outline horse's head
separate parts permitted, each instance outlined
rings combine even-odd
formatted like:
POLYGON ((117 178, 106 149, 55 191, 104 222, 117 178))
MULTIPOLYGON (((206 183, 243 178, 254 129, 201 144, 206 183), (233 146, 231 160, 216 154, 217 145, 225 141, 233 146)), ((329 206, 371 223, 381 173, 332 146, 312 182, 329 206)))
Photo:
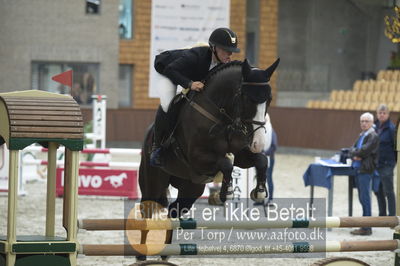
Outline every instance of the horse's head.
MULTIPOLYGON (((218 113, 216 117, 207 111, 207 118, 215 122, 214 126, 208 131, 212 134, 219 134, 216 132, 226 132, 231 151, 240 150, 248 146, 252 152, 256 153, 261 152, 265 145, 265 116, 269 105, 272 99, 271 89, 268 83, 274 71, 279 63, 279 59, 265 70, 251 67, 246 60, 244 62, 234 61, 230 63, 221 65, 212 70, 205 81, 205 88, 204 92, 198 101, 204 106, 210 106, 206 109, 212 110, 211 112, 218 113)), ((205 113, 203 109, 202 113, 205 113)))
POLYGON ((265 118, 266 113, 272 98, 271 88, 268 83, 272 75, 279 63, 280 59, 278 58, 272 65, 265 70, 251 67, 245 59, 242 65, 242 74, 243 78, 241 90, 242 92, 242 99, 240 119, 244 122, 252 124, 253 137, 250 146, 250 150, 255 153, 259 153, 264 149, 266 141, 265 118))

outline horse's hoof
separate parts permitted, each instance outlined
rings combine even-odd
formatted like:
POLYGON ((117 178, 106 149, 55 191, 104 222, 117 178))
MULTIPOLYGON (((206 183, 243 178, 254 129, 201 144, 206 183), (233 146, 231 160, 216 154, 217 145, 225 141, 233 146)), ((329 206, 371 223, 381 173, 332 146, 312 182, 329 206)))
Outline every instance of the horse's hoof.
POLYGON ((231 185, 227 187, 226 198, 228 200, 232 200, 234 196, 234 193, 233 188, 231 185))
POLYGON ((231 183, 225 184, 223 183, 221 188, 220 191, 220 199, 223 204, 226 200, 232 200, 234 196, 234 194, 233 187, 231 183))
POLYGON ((250 194, 250 198, 255 202, 258 203, 262 203, 267 196, 267 194, 265 190, 255 189, 253 189, 250 194))

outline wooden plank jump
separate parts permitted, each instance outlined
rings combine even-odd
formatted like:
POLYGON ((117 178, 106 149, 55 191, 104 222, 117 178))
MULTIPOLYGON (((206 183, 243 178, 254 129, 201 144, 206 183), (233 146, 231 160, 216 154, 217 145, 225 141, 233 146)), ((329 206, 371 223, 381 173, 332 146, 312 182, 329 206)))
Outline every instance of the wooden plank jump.
POLYGON ((387 216, 385 217, 331 217, 315 218, 315 220, 290 220, 284 221, 280 220, 274 221, 265 219, 261 219, 256 221, 227 221, 223 220, 219 221, 199 221, 192 219, 166 219, 162 220, 148 219, 82 219, 78 220, 78 228, 92 231, 113 230, 171 230, 179 228, 188 229, 196 229, 200 228, 211 229, 256 229, 279 228, 333 228, 356 227, 388 227, 393 228, 400 225, 400 217, 394 216, 387 216))
POLYGON ((79 253, 89 256, 134 256, 147 255, 161 256, 184 255, 218 255, 241 254, 265 254, 288 253, 306 253, 329 252, 347 252, 370 251, 393 251, 399 249, 400 245, 400 240, 376 240, 372 241, 327 241, 326 244, 308 242, 276 243, 270 243, 266 242, 258 245, 256 244, 249 245, 233 244, 218 245, 202 244, 143 244, 121 245, 116 244, 106 245, 101 245, 83 244, 80 248, 79 253))

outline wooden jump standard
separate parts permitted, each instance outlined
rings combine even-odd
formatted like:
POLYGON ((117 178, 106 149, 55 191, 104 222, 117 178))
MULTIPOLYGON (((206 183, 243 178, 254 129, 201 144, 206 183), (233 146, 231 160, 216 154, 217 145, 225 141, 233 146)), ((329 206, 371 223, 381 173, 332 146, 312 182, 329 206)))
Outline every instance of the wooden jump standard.
POLYGON ((83 149, 83 120, 80 108, 74 99, 70 96, 35 90, 0 93, 0 145, 5 143, 9 151, 8 200, 7 223, 7 236, 0 236, 0 266, 22 266, 39 265, 43 266, 52 265, 65 266, 76 265, 77 249, 77 202, 79 151, 83 149), (45 235, 17 235, 17 202, 19 151, 34 143, 38 143, 48 149, 47 191, 46 206, 46 216, 45 235), (63 225, 66 231, 66 237, 59 237, 55 235, 56 185, 56 172, 57 150, 60 145, 65 146, 65 167, 63 213, 63 225))
POLYGON ((279 228, 333 228, 356 227, 388 227, 393 228, 399 226, 400 222, 400 217, 394 216, 388 216, 386 217, 335 217, 317 218, 314 220, 292 220, 284 221, 282 220, 272 221, 265 219, 254 221, 211 221, 197 221, 193 219, 167 219, 163 220, 143 219, 84 219, 78 220, 78 228, 92 231, 115 230, 171 230, 180 228, 185 229, 196 229, 200 228, 211 229, 256 229, 279 228))
POLYGON ((288 253, 305 253, 328 252, 345 252, 368 251, 393 251, 400 248, 400 240, 377 240, 375 241, 328 241, 324 244, 319 243, 315 244, 311 242, 303 242, 283 243, 252 245, 231 245, 235 247, 234 249, 229 248, 230 245, 188 244, 144 244, 122 245, 93 245, 85 244, 81 245, 79 252, 88 256, 135 256, 146 255, 162 256, 185 255, 207 255, 240 254, 265 254, 288 253))

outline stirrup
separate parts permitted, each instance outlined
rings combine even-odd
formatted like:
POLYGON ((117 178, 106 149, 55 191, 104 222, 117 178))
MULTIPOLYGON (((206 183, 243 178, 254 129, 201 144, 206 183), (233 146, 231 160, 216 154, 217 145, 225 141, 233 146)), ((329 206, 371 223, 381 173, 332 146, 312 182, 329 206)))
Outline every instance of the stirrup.
POLYGON ((162 151, 161 147, 154 147, 150 155, 150 165, 154 167, 158 167, 162 166, 161 155, 161 151, 162 151))

